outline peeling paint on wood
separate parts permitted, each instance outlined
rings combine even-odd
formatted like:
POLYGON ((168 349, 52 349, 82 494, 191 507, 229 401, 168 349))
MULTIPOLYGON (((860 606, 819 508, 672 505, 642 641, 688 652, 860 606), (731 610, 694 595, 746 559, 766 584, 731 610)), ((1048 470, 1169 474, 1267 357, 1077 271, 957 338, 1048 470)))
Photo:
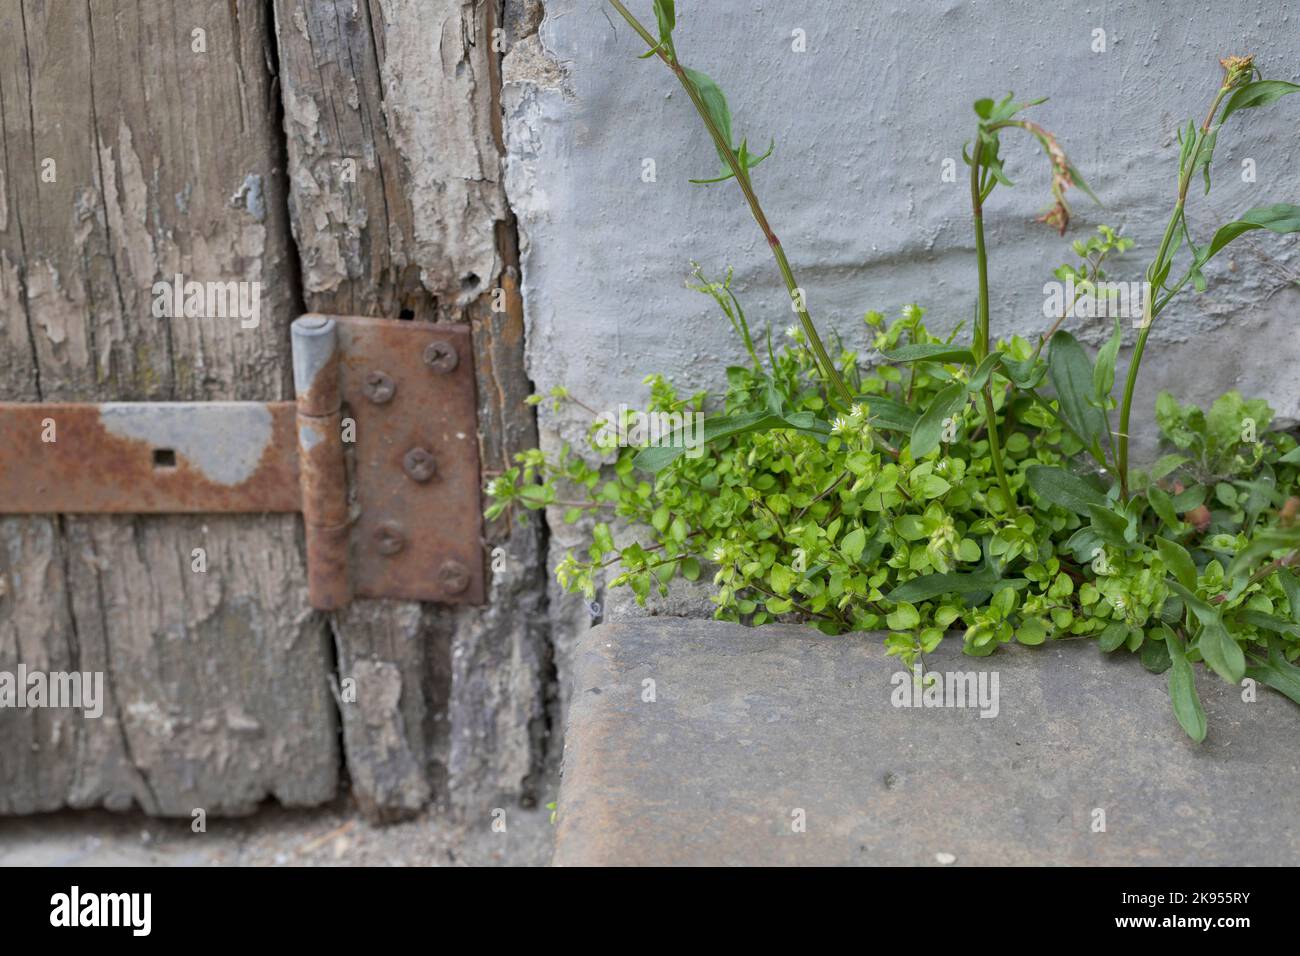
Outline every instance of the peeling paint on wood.
MULTIPOLYGON (((176 8, 124 0, 68 5, 21 0, 0 9, 0 94, 5 104, 3 155, 4 227, 0 234, 0 377, 6 398, 21 401, 273 400, 290 397, 287 322, 297 313, 272 79, 266 70, 269 27, 265 5, 251 0, 202 0, 176 8), (244 330, 237 320, 155 317, 151 308, 152 282, 179 274, 202 281, 261 281, 263 322, 244 330), (192 51, 191 30, 206 29, 207 53, 192 51)), ((293 805, 320 803, 335 795, 339 766, 336 716, 328 685, 330 654, 323 620, 308 611, 298 518, 281 517, 31 517, 0 520, 0 665, 104 671, 107 701, 104 717, 91 721, 52 711, 0 711, 0 813, 26 813, 75 806, 140 807, 164 815, 247 813, 268 797, 293 805), (195 549, 204 553, 207 571, 194 571, 195 549)))
MULTIPOLYGON (((514 268, 513 223, 501 186, 499 53, 489 41, 501 18, 501 3, 482 0, 275 0, 290 179, 289 206, 308 308, 316 311, 470 323, 473 333, 481 463, 491 473, 508 466, 514 453, 536 442, 533 416, 523 400, 531 388, 523 371, 523 327, 514 268), (492 312, 492 291, 506 288, 507 310, 492 312)), ((449 609, 411 604, 359 602, 333 618, 340 676, 378 685, 398 707, 342 706, 345 750, 355 792, 373 817, 386 819, 412 812, 433 796, 448 794, 466 813, 482 813, 501 797, 530 794, 544 753, 549 659, 538 527, 512 528, 503 522, 487 530, 488 546, 500 548, 508 571, 492 575, 486 607, 449 609)))

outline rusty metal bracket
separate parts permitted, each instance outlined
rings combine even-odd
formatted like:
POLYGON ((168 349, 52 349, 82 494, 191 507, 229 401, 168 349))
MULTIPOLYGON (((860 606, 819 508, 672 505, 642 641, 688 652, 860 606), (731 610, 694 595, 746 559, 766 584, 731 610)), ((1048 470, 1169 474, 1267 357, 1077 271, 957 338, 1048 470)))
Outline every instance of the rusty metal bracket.
POLYGON ((59 403, 0 403, 0 514, 81 513, 238 513, 303 512, 306 533, 309 595, 313 607, 337 610, 355 597, 481 603, 485 597, 474 377, 469 327, 346 316, 306 315, 292 324, 295 402, 59 403))

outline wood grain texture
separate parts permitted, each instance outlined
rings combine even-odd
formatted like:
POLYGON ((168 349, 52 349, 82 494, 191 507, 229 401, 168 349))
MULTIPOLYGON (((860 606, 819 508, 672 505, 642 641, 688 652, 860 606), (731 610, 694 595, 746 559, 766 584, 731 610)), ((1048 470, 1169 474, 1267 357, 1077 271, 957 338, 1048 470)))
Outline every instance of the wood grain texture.
MULTIPOLYGON (((23 1, 0 11, 0 110, 3 114, 3 188, 0 192, 0 379, 6 400, 278 399, 290 396, 287 324, 299 311, 285 204, 285 185, 267 10, 261 2, 214 0, 174 5, 115 0, 85 4, 23 1), (197 280, 261 282, 261 323, 246 330, 233 319, 154 318, 151 286, 178 273, 197 280)), ((141 807, 159 814, 246 813, 269 796, 288 804, 317 804, 335 794, 339 767, 326 624, 306 607, 299 524, 294 516, 219 518, 29 518, 0 522, 0 665, 104 671, 109 705, 99 721, 57 711, 0 711, 0 813, 20 813, 74 806, 141 807), (207 573, 190 568, 194 548, 207 551, 207 573)))
MULTIPOLYGON (((491 42, 500 20, 500 3, 472 0, 275 0, 290 188, 289 206, 307 307, 315 310, 472 324, 479 405, 480 460, 489 474, 506 468, 515 452, 535 444, 535 422, 523 399, 531 389, 523 365, 523 321, 517 289, 517 255, 501 177, 499 66, 503 44, 491 42)), ((539 527, 487 528, 486 544, 501 549, 503 571, 492 575, 486 607, 451 609, 395 602, 360 602, 333 619, 340 678, 354 678, 357 700, 341 704, 346 756, 355 794, 372 817, 386 819, 412 812, 431 798, 449 797, 463 813, 487 815, 497 799, 530 795, 544 754, 549 663, 539 527)))
MULTIPOLYGON (((303 309, 472 324, 483 468, 496 474, 537 437, 527 394, 513 221, 501 185, 499 2, 479 0, 287 0, 166 5, 123 0, 83 5, 24 1, 0 11, 0 111, 4 129, 0 229, 0 399, 27 401, 272 399, 290 396, 287 323, 303 309), (157 318, 151 313, 153 283, 181 272, 187 279, 261 282, 261 324, 248 330, 234 320, 157 318)), ((329 620, 306 607, 300 524, 295 516, 212 518, 33 517, 0 520, 0 668, 104 670, 109 703, 99 721, 53 710, 0 712, 0 813, 98 805, 170 814, 245 812, 269 796, 290 804, 320 803, 337 791, 337 714, 353 788, 369 816, 392 820, 448 794, 464 813, 486 814, 501 797, 531 796, 546 748, 550 662, 540 526, 485 528, 485 544, 501 548, 486 607, 452 609, 401 602, 359 602, 329 620), (205 574, 190 570, 195 547, 208 554, 205 574)))

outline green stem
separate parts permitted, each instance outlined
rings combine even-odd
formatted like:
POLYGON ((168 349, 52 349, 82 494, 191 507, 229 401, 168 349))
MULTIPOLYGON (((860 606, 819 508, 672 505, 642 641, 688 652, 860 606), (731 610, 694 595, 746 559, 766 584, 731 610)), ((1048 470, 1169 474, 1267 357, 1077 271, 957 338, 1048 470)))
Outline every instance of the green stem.
POLYGON ((1154 286, 1157 278, 1164 272, 1170 245, 1183 216, 1189 184, 1197 165, 1199 154, 1221 103, 1233 86, 1232 81, 1226 80, 1218 92, 1197 134, 1186 164, 1180 175, 1177 201, 1155 258, 1147 273, 1149 287, 1146 310, 1142 326, 1130 360, 1121 410, 1118 438, 1117 468, 1122 500, 1128 501, 1128 453, 1131 409, 1138 375, 1146 344, 1155 318, 1181 286, 1182 282, 1158 304, 1150 300, 1158 290, 1154 286))
POLYGON ((673 53, 663 48, 658 41, 619 0, 608 1, 675 74, 701 117, 716 146, 739 185, 754 218, 768 242, 799 318, 801 325, 827 384, 845 405, 852 403, 853 397, 829 356, 808 312, 802 305, 803 298, 781 243, 772 229, 755 194, 747 170, 737 156, 733 148, 714 123, 700 94, 673 53))
MULTIPOLYGON (((986 358, 990 347, 990 310, 987 254, 982 215, 982 197, 980 183, 981 142, 978 133, 972 149, 971 172, 971 197, 978 269, 979 286, 976 328, 974 332, 973 354, 976 366, 986 358)), ((1001 489, 1006 499, 1008 510, 1014 513, 1018 508, 1007 479, 1003 463, 990 377, 983 387, 983 411, 993 467, 1001 489)))

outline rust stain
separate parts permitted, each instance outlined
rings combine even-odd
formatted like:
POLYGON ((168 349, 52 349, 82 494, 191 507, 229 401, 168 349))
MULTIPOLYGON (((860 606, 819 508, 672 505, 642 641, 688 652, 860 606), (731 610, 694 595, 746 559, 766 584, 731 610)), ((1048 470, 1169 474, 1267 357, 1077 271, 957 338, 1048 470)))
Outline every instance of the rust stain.
POLYGON ((307 530, 308 584, 313 606, 329 610, 347 605, 352 596, 479 604, 485 600, 485 566, 473 349, 470 326, 337 316, 337 349, 295 402, 242 402, 50 404, 0 403, 0 514, 109 513, 145 514, 303 512, 307 530), (379 371, 396 385, 391 395, 378 402, 367 384, 379 371), (343 424, 350 417, 355 441, 344 443, 343 424), (416 449, 427 468, 413 469, 409 463, 416 449))
POLYGON ((356 510, 352 539, 352 572, 355 595, 480 604, 486 599, 474 367, 470 327, 462 324, 436 324, 350 316, 339 322, 340 372, 344 405, 356 424, 356 442, 351 446, 356 510), (403 469, 403 458, 414 448, 428 449, 436 465, 432 479, 415 481, 403 469), (366 378, 379 370, 397 383, 392 399, 378 404, 365 398, 366 378), (450 371, 438 372, 424 362, 427 347, 437 341, 455 349, 459 359, 450 371), (449 560, 465 567, 468 583, 439 573, 449 560), (385 555, 383 545, 396 527, 405 541, 399 551, 385 555))
MULTIPOLYGON (((194 456, 170 444, 125 435, 119 425, 105 418, 104 405, 65 403, 32 404, 0 402, 0 513, 21 514, 81 513, 239 513, 300 511, 294 403, 274 403, 173 403, 141 404, 139 409, 163 407, 176 412, 203 404, 207 416, 223 417, 223 408, 235 422, 255 408, 265 409, 270 418, 269 440, 264 440, 254 468, 244 479, 232 483, 220 480, 194 456)), ((240 435, 225 435, 223 441, 241 441, 240 435)), ((107 407, 119 410, 132 408, 126 403, 107 407)))

